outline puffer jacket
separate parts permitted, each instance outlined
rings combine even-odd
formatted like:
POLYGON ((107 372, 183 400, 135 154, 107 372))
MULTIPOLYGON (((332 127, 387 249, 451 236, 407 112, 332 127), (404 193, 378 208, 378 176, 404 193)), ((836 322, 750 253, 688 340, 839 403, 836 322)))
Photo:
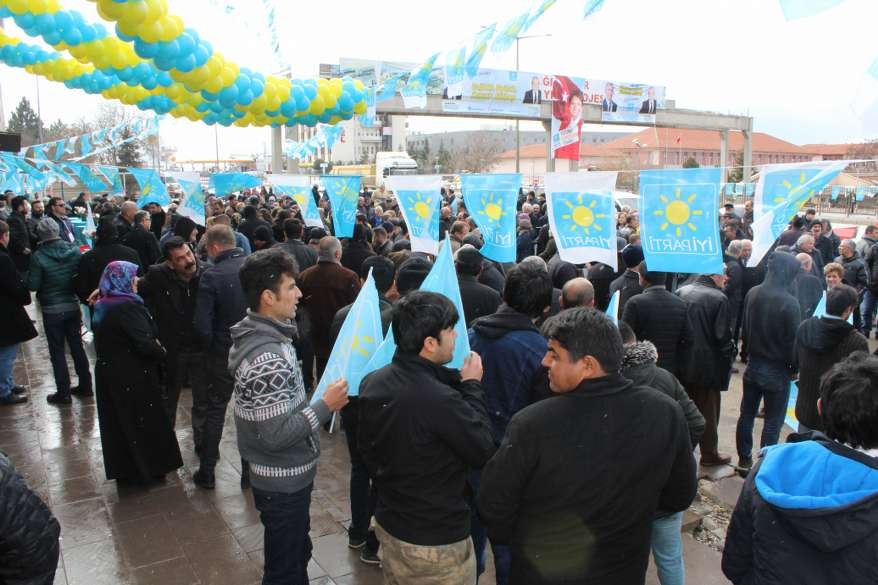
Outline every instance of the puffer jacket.
POLYGON ((26 582, 28 579, 48 574, 56 569, 59 555, 59 543, 60 525, 44 502, 29 488, 21 475, 17 472, 5 453, 0 450, 0 584, 26 582))
POLYGON ((842 256, 835 257, 835 262, 841 264, 844 269, 843 279, 845 283, 860 291, 867 287, 868 283, 868 274, 866 266, 859 254, 855 253, 849 259, 842 256))
POLYGON ((43 313, 58 313, 79 309, 78 300, 76 295, 74 279, 78 266, 81 253, 76 245, 61 240, 55 240, 40 245, 32 258, 30 270, 28 277, 28 286, 31 291, 36 291, 43 313))

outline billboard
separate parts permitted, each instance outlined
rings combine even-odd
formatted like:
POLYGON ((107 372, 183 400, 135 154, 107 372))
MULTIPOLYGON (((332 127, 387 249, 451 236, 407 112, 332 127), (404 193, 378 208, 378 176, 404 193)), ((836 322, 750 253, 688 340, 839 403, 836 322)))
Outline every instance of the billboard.
POLYGON ((601 98, 601 119, 605 122, 629 122, 654 124, 657 110, 664 107, 665 93, 664 87, 650 85, 608 81, 596 81, 592 84, 599 87, 601 98))

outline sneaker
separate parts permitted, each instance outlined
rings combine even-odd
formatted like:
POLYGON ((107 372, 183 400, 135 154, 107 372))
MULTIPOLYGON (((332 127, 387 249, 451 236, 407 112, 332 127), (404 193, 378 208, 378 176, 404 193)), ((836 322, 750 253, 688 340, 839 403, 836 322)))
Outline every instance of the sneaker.
POLYGON ((14 391, 4 397, 0 397, 0 406, 6 406, 20 404, 28 401, 27 396, 16 394, 14 391))
POLYGON ((83 387, 82 385, 78 385, 71 388, 71 394, 81 397, 88 397, 93 396, 93 389, 89 386, 83 387))
POLYGON ((378 566, 382 563, 381 562, 377 552, 369 550, 368 548, 365 548, 361 551, 359 559, 366 564, 378 566))
POLYGON ((70 395, 63 395, 57 392, 52 394, 47 395, 46 399, 48 403, 58 405, 70 405, 72 402, 70 395))
POLYGON ((753 464, 752 459, 739 459, 739 463, 736 467, 736 471, 740 477, 745 478, 748 476, 753 464))
POLYGON ((210 490, 215 489, 215 478, 213 472, 207 471, 201 468, 200 467, 193 476, 193 480, 195 484, 203 489, 210 490))
POLYGON ((27 388, 26 387, 15 385, 12 389, 12 393, 16 395, 22 395, 26 393, 27 392, 27 388))
POLYGON ((349 541, 348 545, 350 549, 359 549, 363 547, 366 543, 366 538, 356 538, 349 535, 349 541))

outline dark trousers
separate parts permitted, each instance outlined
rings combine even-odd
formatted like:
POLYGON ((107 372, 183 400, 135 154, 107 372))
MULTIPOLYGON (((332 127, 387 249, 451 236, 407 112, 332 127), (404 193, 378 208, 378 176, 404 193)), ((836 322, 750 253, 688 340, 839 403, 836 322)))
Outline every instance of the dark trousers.
POLYGON ((73 310, 60 313, 43 313, 43 322, 49 349, 50 357, 57 390, 62 396, 69 396, 71 387, 70 377, 67 364, 65 350, 65 342, 69 346, 80 387, 84 389, 92 389, 92 383, 89 362, 83 347, 80 331, 81 327, 81 314, 79 310, 73 310))
POLYGON ((699 441, 701 456, 702 460, 715 460, 719 458, 718 445, 718 425, 721 407, 721 391, 696 384, 686 384, 686 392, 693 401, 705 419, 705 429, 699 441))
POLYGON ((345 435, 351 462, 350 487, 351 522, 349 529, 349 538, 359 541, 365 540, 367 549, 376 553, 380 544, 374 532, 369 529, 372 516, 374 515, 376 504, 376 495, 368 470, 357 446, 357 398, 352 398, 350 403, 342 410, 342 417, 345 435))
POLYGON ((308 394, 316 388, 314 381, 314 354, 312 345, 310 340, 300 335, 293 341, 297 356, 299 360, 303 378, 303 383, 308 394))
POLYGON ((736 429, 736 444, 739 458, 745 461, 752 460, 753 432, 754 421, 759 407, 760 401, 764 400, 765 412, 763 429, 760 446, 764 447, 777 444, 788 404, 791 379, 786 367, 768 362, 751 359, 745 372, 743 380, 743 393, 739 418, 736 429))
POLYGON ((177 407, 181 390, 188 379, 192 389, 193 405, 191 416, 193 428, 193 437, 197 453, 200 449, 205 419, 204 406, 208 386, 207 381, 205 353, 185 350, 178 350, 169 353, 166 360, 166 381, 163 398, 165 407, 173 429, 175 427, 177 407))
MULTIPOLYGON (((477 579, 486 571, 486 548, 489 542, 486 528, 480 518, 475 503, 470 503, 471 515, 471 537, 473 541, 474 551, 476 558, 477 579)), ((494 559, 495 573, 495 581, 497 585, 507 585, 510 577, 511 559, 511 549, 506 545, 501 545, 490 542, 494 559)), ((472 496, 472 502, 476 501, 480 487, 480 470, 471 470, 468 475, 468 482, 472 496)))
POLYGON ((263 585, 308 585, 307 565, 311 557, 312 544, 309 536, 310 524, 309 509, 313 484, 298 492, 289 494, 263 491, 256 488, 252 490, 256 509, 260 512, 260 520, 264 527, 264 568, 263 585))
MULTIPOLYGON (((234 387, 234 381, 228 370, 228 353, 210 353, 207 357, 207 361, 210 383, 205 393, 203 404, 199 404, 195 409, 204 414, 204 421, 199 455, 202 468, 209 471, 213 470, 219 458, 219 447, 222 437, 227 405, 231 397, 234 387)), ((193 402, 197 399, 193 395, 193 402)))

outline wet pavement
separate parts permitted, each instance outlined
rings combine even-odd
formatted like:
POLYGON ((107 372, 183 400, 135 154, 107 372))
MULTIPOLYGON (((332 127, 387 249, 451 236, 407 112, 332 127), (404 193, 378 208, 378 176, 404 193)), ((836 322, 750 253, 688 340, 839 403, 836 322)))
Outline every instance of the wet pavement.
MULTIPOLYGON (((199 464, 193 450, 189 411, 191 396, 187 389, 182 393, 177 418, 177 434, 185 465, 161 484, 150 488, 131 488, 105 479, 94 398, 74 398, 73 406, 59 407, 47 404, 44 397, 55 390, 45 339, 38 321, 39 337, 23 345, 15 369, 16 382, 28 385, 30 400, 24 405, 0 408, 0 445, 32 488, 48 503, 61 524, 61 557, 55 583, 71 585, 247 585, 261 582, 263 533, 250 493, 240 488, 240 462, 231 415, 227 420, 216 477, 216 489, 210 492, 196 487, 191 479, 199 464)), ((309 575, 315 585, 371 585, 383 582, 380 569, 360 562, 357 552, 347 547, 349 461, 344 436, 323 434, 322 454, 311 506, 311 535, 314 546, 309 575)), ((685 534, 684 545, 687 571, 691 584, 727 583, 720 571, 718 553, 685 534)), ((720 430, 721 451, 734 453, 734 430, 741 390, 740 375, 735 375, 729 392, 725 393, 720 430)), ((741 483, 729 484, 721 498, 731 506, 741 483)), ((732 475, 731 467, 713 471, 717 477, 732 475)), ((646 583, 658 583, 651 566, 646 583)), ((493 585, 491 571, 479 582, 493 585)), ((757 421, 756 437, 762 422, 757 421)))

